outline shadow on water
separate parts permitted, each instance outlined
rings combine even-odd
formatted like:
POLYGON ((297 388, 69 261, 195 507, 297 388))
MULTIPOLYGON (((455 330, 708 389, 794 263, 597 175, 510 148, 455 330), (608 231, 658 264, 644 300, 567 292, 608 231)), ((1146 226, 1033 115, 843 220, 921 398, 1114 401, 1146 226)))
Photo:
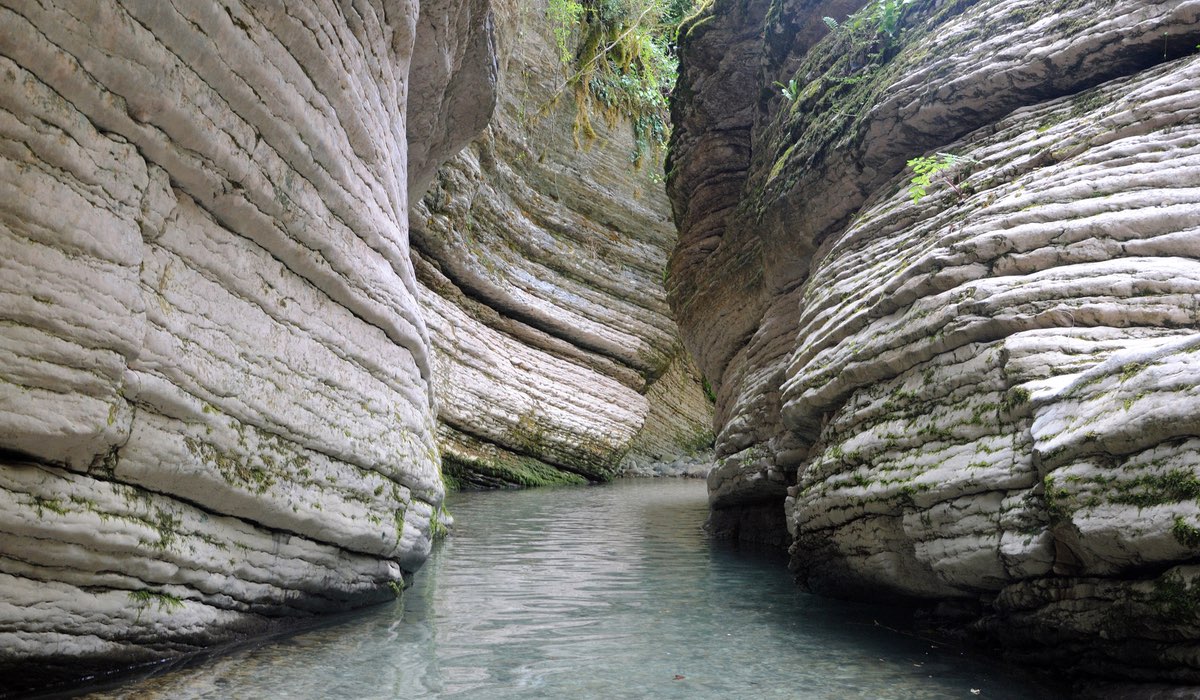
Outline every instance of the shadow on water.
POLYGON ((401 601, 337 620, 334 624, 254 645, 97 694, 91 697, 160 698, 295 697, 397 698, 426 697, 493 698, 724 698, 735 697, 817 699, 1055 698, 1059 695, 1014 671, 958 650, 892 631, 897 610, 830 600, 802 593, 793 583, 781 552, 749 550, 707 540, 701 529, 707 510, 702 482, 632 480, 599 487, 453 494, 450 506, 456 518, 455 534, 440 546, 401 601))

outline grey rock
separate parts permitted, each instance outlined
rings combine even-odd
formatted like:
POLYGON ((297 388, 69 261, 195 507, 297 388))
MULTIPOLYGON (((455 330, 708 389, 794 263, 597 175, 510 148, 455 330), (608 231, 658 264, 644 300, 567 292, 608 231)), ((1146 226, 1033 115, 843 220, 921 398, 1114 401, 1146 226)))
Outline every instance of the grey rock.
POLYGON ((1200 683, 1194 561, 1200 545, 1195 435, 1200 403, 1193 394, 1200 332, 1198 143, 1200 2, 1113 2, 1098 13, 1090 4, 988 0, 910 5, 893 40, 868 19, 856 45, 853 19, 823 31, 816 18, 854 10, 836 2, 784 2, 769 8, 718 1, 684 28, 682 84, 669 185, 681 237, 672 259, 672 299, 686 344, 717 388, 716 468, 709 478, 712 530, 751 541, 791 538, 792 566, 811 589, 834 594, 950 602, 980 611, 971 626, 1031 661, 1110 678, 1200 683), (914 202, 906 159, 942 152, 962 157, 914 202), (796 80, 796 99, 789 102, 772 83, 796 80))
POLYGON ((6 688, 32 687, 65 676, 173 655, 295 619, 390 598, 425 559, 445 490, 438 465, 433 363, 406 237, 410 177, 418 182, 482 128, 494 99, 495 59, 486 2, 432 3, 419 23, 416 5, 380 0, 347 8, 322 0, 281 3, 168 3, 132 1, 0 3, 0 517, 0 672, 6 688), (425 99, 411 132, 421 140, 416 161, 407 160, 406 94, 425 99))
POLYGON ((667 468, 679 455, 703 449, 711 440, 711 408, 701 389, 700 376, 683 350, 662 289, 667 254, 676 239, 657 161, 646 152, 639 167, 630 167, 637 149, 629 120, 588 113, 596 135, 589 142, 576 129, 577 106, 542 1, 496 6, 499 88, 497 112, 484 133, 436 173, 431 190, 411 211, 412 244, 423 310, 435 350, 440 441, 448 476, 466 486, 530 485, 607 480, 620 473, 656 474, 704 470, 690 463, 667 468))

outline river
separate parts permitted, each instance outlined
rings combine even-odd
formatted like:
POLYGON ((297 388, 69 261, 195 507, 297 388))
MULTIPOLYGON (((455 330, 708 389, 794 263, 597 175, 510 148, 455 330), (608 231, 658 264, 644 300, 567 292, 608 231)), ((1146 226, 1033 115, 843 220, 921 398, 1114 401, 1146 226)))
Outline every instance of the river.
POLYGON ((626 480, 605 486, 452 494, 449 505, 457 521, 452 536, 439 545, 402 599, 300 634, 247 646, 218 657, 90 695, 94 698, 625 698, 876 699, 1005 698, 1026 700, 1059 696, 1012 669, 888 628, 885 609, 824 599, 798 591, 779 556, 744 551, 706 539, 701 529, 706 507, 704 484, 694 480, 626 480))

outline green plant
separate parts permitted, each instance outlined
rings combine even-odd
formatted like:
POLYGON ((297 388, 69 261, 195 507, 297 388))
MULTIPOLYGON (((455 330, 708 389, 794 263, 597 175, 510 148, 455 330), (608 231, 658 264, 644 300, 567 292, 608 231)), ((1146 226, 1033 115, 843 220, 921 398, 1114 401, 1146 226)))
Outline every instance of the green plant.
POLYGON ((669 135, 667 95, 675 83, 677 67, 673 46, 675 33, 684 17, 692 8, 692 0, 551 0, 547 16, 554 28, 556 45, 568 76, 550 104, 568 90, 573 94, 577 107, 574 127, 577 144, 587 142, 596 137, 591 115, 599 113, 611 127, 623 118, 632 125, 635 147, 631 160, 639 165, 646 153, 661 154, 669 135))
POLYGON ((1200 530, 1188 523, 1183 516, 1176 516, 1173 523, 1172 530, 1172 534, 1177 541, 1183 545, 1194 549, 1200 547, 1200 530))
POLYGON ((39 519, 44 515, 43 511, 47 510, 60 515, 64 515, 69 512, 59 499, 53 498, 45 498, 38 496, 33 496, 31 504, 36 511, 39 519))
POLYGON ((780 88, 781 93, 788 102, 795 102, 799 94, 799 88, 794 77, 785 85, 782 83, 777 81, 773 84, 780 88))
POLYGON ((899 22, 903 6, 912 0, 879 0, 874 6, 872 15, 878 26, 879 30, 891 38, 897 38, 899 31, 899 22))
POLYGON ((1184 618, 1193 618, 1200 609, 1200 587, 1177 571, 1168 573, 1156 581, 1150 594, 1143 596, 1143 600, 1152 606, 1157 613, 1165 617, 1184 618))
POLYGON ((1109 499, 1114 503, 1132 505, 1142 508, 1167 503, 1176 503, 1200 500, 1200 478, 1189 468, 1177 468, 1162 474, 1144 474, 1133 480, 1120 483, 1115 488, 1116 493, 1109 499))
POLYGON ((971 160, 962 156, 946 153, 938 153, 933 156, 924 156, 908 160, 907 165, 914 173, 909 190, 909 194, 915 204, 925 197, 935 177, 953 190, 961 201, 966 198, 966 193, 945 173, 961 162, 971 160))
POLYGON ((1012 389, 1008 392, 1000 405, 1005 410, 1010 411, 1017 407, 1027 403, 1031 400, 1031 394, 1027 388, 1020 386, 1012 389))
POLYGON ((1071 512, 1071 492, 1065 488, 1057 486, 1055 479, 1051 475, 1047 475, 1043 480, 1044 496, 1047 514, 1052 522, 1059 522, 1069 520, 1071 512))
POLYGON ((833 17, 822 17, 823 21, 831 31, 846 29, 851 33, 874 32, 882 33, 893 39, 897 38, 901 29, 900 22, 904 7, 910 4, 915 0, 876 0, 848 17, 845 23, 840 23, 833 17))
POLYGON ((442 504, 431 520, 431 534, 432 538, 437 539, 443 538, 447 535, 449 531, 446 523, 452 521, 452 517, 444 504, 442 504))
POLYGON ((572 60, 571 43, 584 12, 583 6, 574 0, 548 0, 547 17, 552 27, 561 62, 568 65, 572 60))
POLYGON ((171 612, 185 608, 183 601, 179 598, 170 594, 156 591, 141 590, 129 592, 128 597, 137 609, 137 615, 135 619, 139 621, 143 611, 153 604, 162 612, 171 612))

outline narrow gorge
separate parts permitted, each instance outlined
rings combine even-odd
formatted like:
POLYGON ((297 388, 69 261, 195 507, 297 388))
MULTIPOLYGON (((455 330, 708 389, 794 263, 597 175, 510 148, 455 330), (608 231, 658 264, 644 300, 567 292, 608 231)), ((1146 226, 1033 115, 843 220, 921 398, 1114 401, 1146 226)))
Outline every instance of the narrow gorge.
POLYGON ((708 476, 708 531, 715 538, 787 548, 799 585, 814 593, 913 608, 943 638, 993 649, 1090 697, 1192 697, 1200 678, 1200 0, 714 0, 700 5, 540 0, 203 0, 0 0, 0 698, 45 691, 309 623, 401 596, 454 519, 444 506, 447 490, 596 484, 622 476, 708 476), (647 17, 678 31, 667 152, 665 121, 646 121, 619 89, 659 105, 665 91, 623 81, 656 60, 623 47, 646 37, 647 17), (592 71, 609 63, 623 70, 610 82, 592 71))

